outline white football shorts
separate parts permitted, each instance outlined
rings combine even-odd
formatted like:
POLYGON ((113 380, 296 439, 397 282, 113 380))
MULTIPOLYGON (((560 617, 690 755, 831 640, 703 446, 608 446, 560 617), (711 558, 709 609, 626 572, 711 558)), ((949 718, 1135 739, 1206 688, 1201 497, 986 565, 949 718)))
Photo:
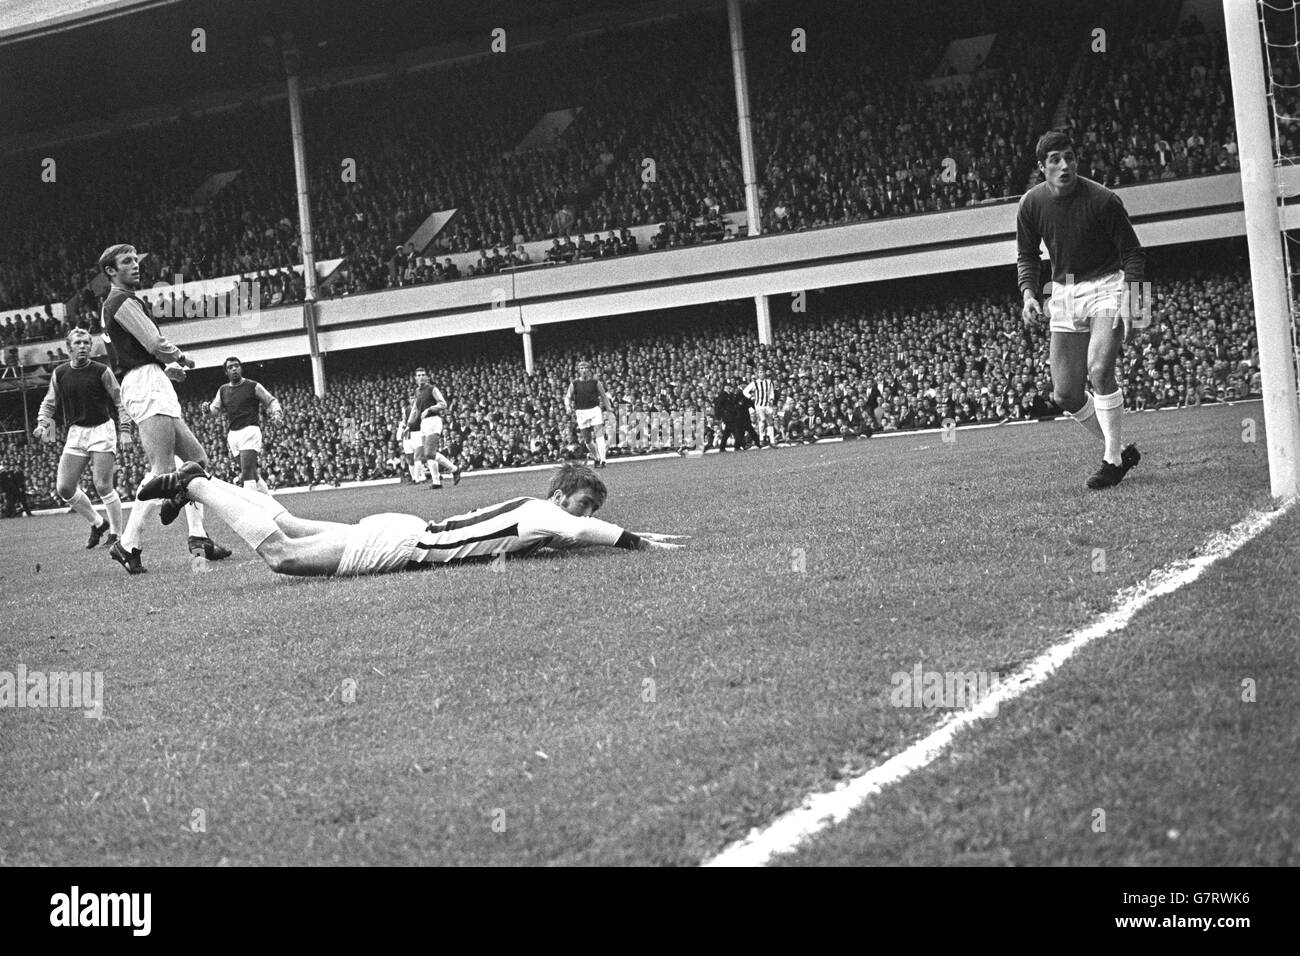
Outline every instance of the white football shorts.
POLYGON ((433 435, 441 435, 443 431, 443 419, 439 416, 435 415, 431 415, 421 419, 420 433, 422 437, 427 437, 433 435))
POLYGON ((1102 317, 1112 320, 1120 308, 1124 290, 1123 271, 1118 271, 1108 275, 1071 284, 1055 284, 1047 306, 1050 332, 1086 333, 1090 331, 1092 319, 1102 317))
POLYGON ((588 409, 577 409, 575 415, 578 429, 601 427, 604 423, 604 414, 600 406, 588 409))
POLYGON ((74 425, 69 427, 63 453, 87 458, 91 453, 107 452, 115 454, 117 449, 117 432, 116 423, 111 419, 92 427, 74 425))
POLYGON ((263 450, 263 436, 260 426, 252 425, 239 429, 228 432, 228 445, 231 455, 237 457, 243 451, 251 451, 261 454, 263 450))
POLYGON ((351 529, 336 574, 340 576, 355 576, 388 573, 404 569, 409 561, 416 557, 416 545, 428 525, 427 520, 408 514, 385 513, 366 517, 351 529))
POLYGON ((414 455, 422 446, 422 438, 419 430, 409 432, 403 442, 403 450, 405 454, 414 455))
POLYGON ((152 363, 127 371, 121 382, 121 392, 122 406, 134 422, 138 424, 146 419, 159 415, 180 419, 182 412, 173 384, 161 366, 152 363))

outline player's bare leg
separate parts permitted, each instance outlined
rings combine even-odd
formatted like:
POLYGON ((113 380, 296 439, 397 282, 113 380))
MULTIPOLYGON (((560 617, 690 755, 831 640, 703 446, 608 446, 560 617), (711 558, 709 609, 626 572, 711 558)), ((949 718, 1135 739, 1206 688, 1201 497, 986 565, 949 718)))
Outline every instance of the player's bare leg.
POLYGON ((343 555, 352 525, 306 519, 291 515, 281 502, 257 492, 208 477, 202 467, 189 461, 179 471, 141 485, 141 495, 167 495, 174 491, 189 501, 202 503, 227 524, 278 573, 298 575, 327 575, 336 572, 343 555))
POLYGON ((435 434, 422 435, 421 452, 429 472, 431 488, 442 488, 441 470, 438 453, 438 446, 439 436, 435 434))
POLYGON ((461 478, 461 468, 453 463, 449 458, 441 453, 442 435, 436 434, 429 437, 429 442, 426 446, 426 454, 433 465, 433 473, 438 476, 443 469, 453 477, 453 485, 458 485, 461 478))
MULTIPOLYGON (((145 476, 145 483, 151 478, 171 471, 174 466, 176 432, 173 423, 177 420, 163 415, 154 415, 137 423, 140 443, 148 460, 149 470, 145 476)), ((143 542, 143 530, 147 521, 157 514, 164 502, 158 501, 142 501, 136 500, 119 540, 110 551, 111 556, 132 574, 144 573, 145 569, 141 566, 139 553, 143 542)))
POLYGON ((60 457, 56 480, 56 492, 61 500, 90 523, 91 527, 90 537, 87 545, 88 549, 96 547, 102 537, 109 529, 108 525, 95 510, 90 500, 80 486, 80 480, 88 461, 86 456, 66 452, 60 457))
POLYGON ((1053 399, 1070 417, 1081 425, 1099 441, 1105 441, 1100 426, 1096 418, 1092 400, 1086 391, 1090 339, 1089 334, 1053 331, 1050 337, 1049 358, 1053 387, 1053 399))
POLYGON ((1113 314, 1102 314, 1093 320, 1087 353, 1088 374, 1093 390, 1096 416, 1105 445, 1104 460, 1121 467, 1121 425, 1123 410, 1123 394, 1116 379, 1115 367, 1124 339, 1124 327, 1122 322, 1116 329, 1113 314))
POLYGON ((239 453, 241 477, 241 483, 244 488, 255 490, 263 494, 270 495, 270 489, 260 477, 259 470, 259 458, 257 450, 247 449, 239 453))
POLYGON ((115 455, 109 452, 91 452, 92 479, 95 489, 100 498, 105 510, 109 536, 106 545, 111 546, 121 535, 124 524, 121 502, 113 481, 116 461, 115 455))
MULTIPOLYGON (((188 526, 187 548, 194 557, 202 556, 211 561, 221 560, 231 555, 231 551, 213 541, 207 534, 204 524, 204 505, 199 501, 192 501, 184 509, 188 526)), ((187 461, 196 461, 206 470, 211 466, 205 450, 186 422, 181 419, 173 419, 175 432, 176 467, 187 461)), ((161 516, 164 523, 169 523, 167 508, 161 516)))

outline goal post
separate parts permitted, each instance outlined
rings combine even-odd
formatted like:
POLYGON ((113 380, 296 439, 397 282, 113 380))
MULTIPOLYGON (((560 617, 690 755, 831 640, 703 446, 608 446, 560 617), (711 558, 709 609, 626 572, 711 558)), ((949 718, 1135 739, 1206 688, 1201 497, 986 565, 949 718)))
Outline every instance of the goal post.
POLYGON ((1224 0, 1225 26, 1233 98, 1261 378, 1271 492, 1276 499, 1300 496, 1300 409, 1291 326, 1293 321, 1279 207, 1279 196, 1262 51, 1261 18, 1258 0, 1224 0))

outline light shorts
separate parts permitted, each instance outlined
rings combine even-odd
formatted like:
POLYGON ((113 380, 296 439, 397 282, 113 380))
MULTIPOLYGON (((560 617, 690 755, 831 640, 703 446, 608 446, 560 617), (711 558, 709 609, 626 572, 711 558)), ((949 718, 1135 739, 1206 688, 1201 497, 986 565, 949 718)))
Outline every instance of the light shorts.
POLYGON ((405 454, 414 455, 418 450, 422 448, 422 437, 418 431, 411 431, 403 441, 403 450, 405 454))
POLYGON ((183 415, 173 384, 167 377, 162 367, 152 363, 127 371, 121 382, 121 404, 133 421, 138 424, 147 419, 159 415, 180 419, 183 415))
POLYGON ((424 417, 421 421, 420 433, 422 437, 428 437, 432 435, 441 435, 443 431, 443 420, 440 416, 434 415, 424 417))
POLYGON ((1112 320, 1120 308, 1125 287, 1122 270, 1108 275, 1075 283, 1073 287, 1062 284, 1054 285, 1052 295, 1047 304, 1050 332, 1086 333, 1090 332, 1092 319, 1103 316, 1112 320))
POLYGON ((587 409, 577 409, 575 415, 578 429, 599 427, 604 425, 604 415, 603 410, 599 407, 587 409))
POLYGON ((755 409, 758 421, 761 425, 765 426, 774 422, 776 414, 776 410, 774 406, 759 406, 755 409))
POLYGON ((92 453, 103 452, 115 454, 117 449, 117 432, 116 423, 111 419, 96 426, 90 427, 73 425, 69 427, 63 453, 86 457, 92 453))
POLYGON ((261 454, 263 450, 263 436, 260 426, 250 425, 241 429, 231 430, 228 434, 228 445, 231 455, 238 457, 242 451, 251 451, 261 454))
POLYGON ((340 576, 353 576, 388 573, 405 569, 409 561, 417 557, 416 545, 429 524, 426 520, 409 514, 386 513, 364 517, 359 523, 351 528, 336 574, 340 576))

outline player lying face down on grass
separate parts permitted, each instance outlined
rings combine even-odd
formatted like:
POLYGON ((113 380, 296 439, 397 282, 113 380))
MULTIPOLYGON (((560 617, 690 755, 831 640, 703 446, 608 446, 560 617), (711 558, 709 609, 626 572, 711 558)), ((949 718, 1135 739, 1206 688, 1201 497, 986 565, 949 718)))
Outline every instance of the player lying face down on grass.
POLYGON ((631 532, 592 516, 606 501, 607 487, 589 466, 568 462, 553 473, 546 499, 520 497, 441 521, 431 521, 408 514, 378 513, 351 524, 303 519, 290 514, 279 500, 212 478, 198 462, 187 462, 179 470, 144 481, 136 493, 139 500, 169 499, 179 506, 188 501, 200 501, 221 518, 278 573, 307 576, 353 576, 385 573, 505 555, 519 558, 543 550, 602 545, 635 550, 680 548, 664 539, 676 536, 631 532))

